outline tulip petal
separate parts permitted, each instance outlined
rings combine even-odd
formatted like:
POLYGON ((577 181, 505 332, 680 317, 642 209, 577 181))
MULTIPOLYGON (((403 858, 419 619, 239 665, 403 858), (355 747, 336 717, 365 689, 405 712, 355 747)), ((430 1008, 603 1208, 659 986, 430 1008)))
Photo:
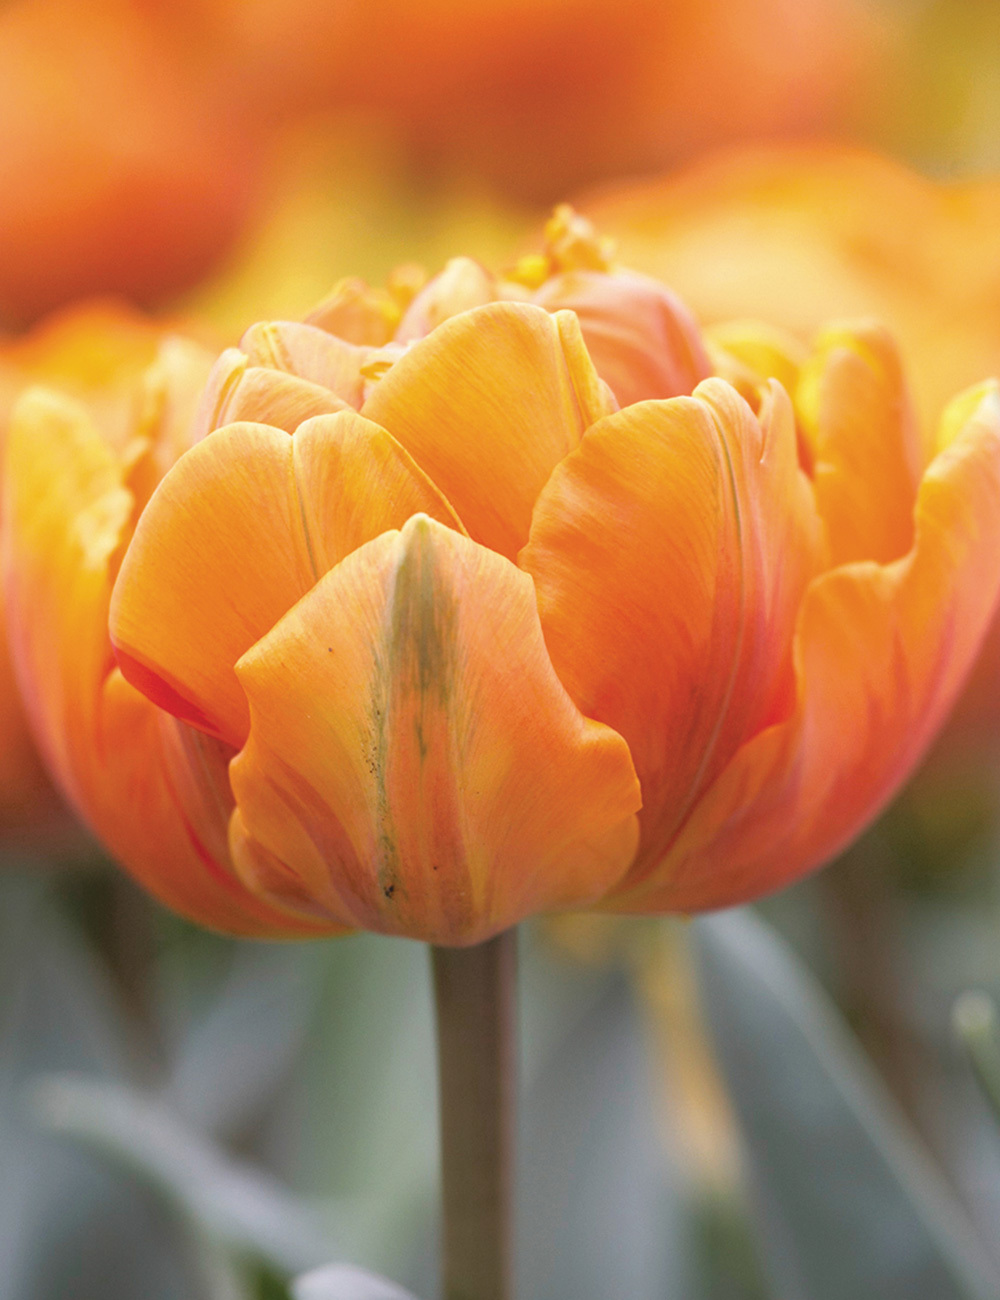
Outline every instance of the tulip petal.
POLYGON ((609 417, 588 431, 579 447, 556 469, 537 503, 530 539, 519 562, 535 579, 542 625, 555 669, 582 712, 615 728, 628 742, 643 789, 642 844, 630 880, 658 861, 699 793, 748 737, 792 706, 791 633, 803 588, 822 562, 821 531, 808 482, 797 466, 795 429, 789 401, 780 386, 773 385, 758 418, 728 384, 710 379, 692 397, 638 404, 609 417))
MULTIPOLYGON (((770 325, 754 320, 738 320, 705 329, 705 344, 710 356, 714 374, 725 379, 737 389, 755 410, 759 402, 760 389, 772 378, 777 380, 788 393, 795 394, 801 370, 809 356, 809 351, 797 338, 770 325)), ((803 457, 803 445, 800 439, 800 459, 812 471, 812 452, 807 448, 803 457)))
POLYGON ((690 394, 713 371, 694 318, 678 298, 656 280, 630 272, 606 273, 579 269, 551 278, 537 292, 533 300, 550 312, 568 308, 577 314, 585 343, 599 375, 608 383, 622 407, 644 400, 690 394))
POLYGON ((380 347, 389 342, 400 321, 401 310, 398 304, 387 291, 372 288, 358 278, 347 278, 336 285, 329 295, 310 312, 306 319, 308 323, 344 340, 358 345, 380 347))
POLYGON ((118 661, 127 679, 161 707, 238 747, 248 724, 246 702, 231 669, 244 650, 269 628, 315 582, 296 498, 291 437, 265 425, 233 424, 196 445, 164 478, 143 513, 124 560, 111 604, 110 629, 118 661))
POLYGON ((14 829, 24 826, 30 830, 42 824, 56 806, 56 797, 40 760, 27 720, 9 654, 3 605, 0 600, 0 735, 3 739, 0 745, 0 823, 6 836, 14 829))
POLYGON ((238 349, 227 349, 219 358, 209 378, 199 409, 192 441, 199 441, 215 430, 227 425, 244 421, 265 424, 291 433, 305 420, 317 415, 334 413, 348 408, 349 404, 329 389, 303 378, 267 367, 251 365, 245 353, 238 349))
POLYGON ((165 713, 131 686, 116 669, 107 678, 103 692, 97 754, 88 760, 100 790, 81 809, 113 856, 128 866, 130 873, 167 906, 212 929, 252 937, 302 937, 338 935, 345 929, 325 919, 321 924, 253 894, 233 871, 229 858, 226 831, 232 797, 226 778, 226 761, 231 751, 165 713))
POLYGON ((913 541, 913 510, 925 458, 895 343, 881 326, 832 326, 820 335, 813 355, 802 370, 796 393, 796 407, 811 454, 817 506, 826 524, 834 566, 866 559, 886 564, 908 553, 913 541))
POLYGON ((166 476, 142 515, 122 565, 111 608, 111 636, 125 676, 163 709, 238 748, 246 737, 249 721, 246 700, 233 671, 237 660, 331 567, 357 546, 421 511, 458 527, 450 507, 389 434, 351 411, 309 420, 292 437, 267 425, 233 424, 196 445, 166 476))
POLYGON ((49 763, 61 777, 72 775, 72 746, 80 736, 95 732, 100 686, 113 663, 105 625, 92 621, 90 611, 106 597, 111 571, 131 523, 132 497, 125 487, 122 467, 81 405, 41 389, 32 389, 17 403, 8 432, 4 484, 4 563, 11 647, 16 666, 30 665, 30 672, 21 672, 26 706, 42 737, 49 763))
POLYGON ((298 428, 294 438, 295 474, 299 489, 302 516, 315 570, 319 575, 334 567, 351 552, 383 532, 399 527, 415 514, 425 513, 460 532, 465 531, 458 517, 430 479, 391 435, 362 416, 344 414, 336 417, 317 417, 298 428))
POLYGON ((107 632, 108 605, 115 562, 131 524, 131 497, 123 485, 123 470, 82 407, 56 395, 36 390, 22 399, 9 430, 4 490, 4 558, 8 627, 12 652, 35 733, 59 782, 92 830, 158 898, 205 925, 242 934, 306 934, 317 929, 251 896, 224 860, 214 860, 206 845, 221 842, 207 810, 179 803, 164 744, 163 723, 176 726, 116 673, 107 632))
POLYGON ((496 278, 475 260, 465 257, 450 259, 440 274, 435 277, 417 293, 405 312, 395 335, 395 342, 406 343, 422 338, 446 320, 461 312, 491 303, 498 298, 496 278))
POLYGON ((251 366, 260 366, 294 375, 326 389, 355 409, 360 407, 363 397, 364 380, 361 371, 374 349, 353 344, 312 325, 295 322, 259 322, 244 333, 239 346, 246 355, 251 366))
POLYGON ((852 563, 819 576, 805 593, 796 636, 797 706, 788 719, 749 740, 703 797, 670 850, 641 888, 622 894, 616 905, 627 911, 694 910, 731 905, 779 887, 833 856, 874 816, 907 777, 949 709, 987 629, 1000 589, 1000 398, 992 385, 957 439, 932 462, 922 482, 915 511, 915 541, 908 555, 888 565, 852 563))
POLYGON ((614 731, 581 715, 557 679, 544 646, 531 580, 503 558, 423 516, 355 551, 327 575, 239 662, 237 672, 251 705, 250 740, 230 768, 237 805, 230 840, 235 863, 257 892, 272 890, 285 907, 295 892, 333 921, 450 944, 475 943, 539 910, 580 904, 601 897, 626 869, 636 846, 639 790, 626 744, 614 731))
POLYGON ((555 465, 576 445, 586 428, 616 405, 595 372, 580 335, 578 322, 569 312, 552 315, 531 304, 503 302, 456 315, 411 348, 378 382, 362 413, 393 433, 449 499, 474 539, 512 559, 528 537, 533 503, 555 465))

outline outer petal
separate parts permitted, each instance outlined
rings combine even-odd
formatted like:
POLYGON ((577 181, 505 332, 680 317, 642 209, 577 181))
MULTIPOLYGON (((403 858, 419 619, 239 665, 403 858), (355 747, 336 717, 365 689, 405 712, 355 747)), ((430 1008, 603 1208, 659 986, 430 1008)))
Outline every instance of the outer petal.
POLYGON ((577 321, 569 312, 551 315, 534 305, 502 302, 454 316, 409 350, 377 384, 362 413, 392 432, 450 500, 474 539, 512 559, 527 538, 534 501, 555 465, 576 445, 587 427, 614 407, 583 345, 577 321))
MULTIPOLYGON (((56 312, 27 333, 0 345, 0 449, 4 442, 11 413, 19 397, 31 383, 49 382, 82 400, 99 418, 107 436, 124 447, 135 414, 135 398, 140 376, 153 359, 162 330, 138 312, 110 302, 94 301, 56 312)), ((23 832, 35 838, 58 815, 58 802, 33 743, 8 652, 3 600, 0 594, 0 828, 7 843, 23 832)))
POLYGON ((306 422, 292 438, 275 428, 252 424, 231 425, 195 446, 167 475, 143 512, 123 563, 111 608, 111 634, 124 675, 164 709, 239 748, 245 738, 249 721, 246 700, 233 672, 237 660, 334 564, 357 545, 423 511, 457 526, 454 514, 430 482, 386 432, 351 411, 306 422))
POLYGON ((123 486, 121 468, 80 406, 37 390, 22 399, 9 434, 4 496, 4 559, 11 648, 34 731, 60 783, 99 838, 162 900, 209 926, 250 934, 304 933, 310 930, 248 894, 223 861, 214 860, 203 845, 210 837, 201 811, 178 804, 161 740, 161 713, 115 674, 106 627, 113 565, 130 524, 131 498, 123 486))
POLYGON ((924 463, 923 449, 895 345, 882 326, 873 325, 828 327, 819 337, 815 353, 803 368, 796 392, 796 407, 812 457, 817 506, 827 526, 833 565, 866 559, 885 564, 906 554, 913 542, 913 509, 924 463))
POLYGON ((697 806, 673 846, 641 889, 621 893, 617 903, 624 911, 695 910, 728 905, 776 889, 832 856, 873 817, 905 779, 947 712, 977 651, 1000 592, 1000 402, 993 388, 955 442, 930 465, 917 498, 915 543, 907 557, 886 566, 853 563, 819 576, 805 594, 796 637, 797 707, 787 721, 764 731, 742 748, 697 806))
POLYGON ((164 713, 113 671, 106 681, 101 701, 99 730, 92 739, 92 752, 80 751, 77 762, 89 765, 88 790, 79 808, 113 856, 165 905, 211 928, 237 934, 264 937, 304 937, 342 933, 343 927, 293 915, 254 895, 233 872, 227 848, 226 819, 233 801, 226 779, 227 750, 164 713))
POLYGON ((639 404, 601 421, 553 474, 536 507, 531 537, 520 561, 536 580, 542 625, 556 671, 583 712, 613 726, 629 743, 643 790, 642 847, 628 879, 638 878, 660 858, 697 797, 745 740, 792 705, 791 637, 802 590, 821 562, 820 530, 807 481, 798 468, 793 418, 786 394, 775 384, 759 420, 729 385, 710 379, 692 397, 639 404))
POLYGON ((293 908, 377 930, 456 945, 476 942, 538 910, 580 904, 602 896, 626 869, 636 846, 639 791, 628 750, 620 735, 580 715, 555 675, 543 642, 530 579, 501 557, 424 517, 353 552, 242 658, 237 671, 251 705, 251 738, 230 769, 237 805, 231 839, 235 862, 254 888, 293 908))
POLYGON ((656 281, 632 272, 605 273, 600 271, 576 270, 549 279, 536 293, 534 301, 551 312, 566 308, 577 313, 586 346, 601 377, 608 383, 622 407, 644 400, 691 394, 697 384, 713 372, 694 317, 672 292, 656 281))

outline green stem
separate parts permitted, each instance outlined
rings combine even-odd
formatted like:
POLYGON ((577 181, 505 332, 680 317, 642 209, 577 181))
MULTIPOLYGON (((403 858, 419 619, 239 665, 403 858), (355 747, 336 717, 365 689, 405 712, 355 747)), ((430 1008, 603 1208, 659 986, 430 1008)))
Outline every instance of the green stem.
POLYGON ((511 1300, 511 1191, 515 1113, 516 1053, 515 1047, 516 931, 510 930, 474 948, 433 948, 434 987, 437 1011, 443 1207, 443 1300, 511 1300))

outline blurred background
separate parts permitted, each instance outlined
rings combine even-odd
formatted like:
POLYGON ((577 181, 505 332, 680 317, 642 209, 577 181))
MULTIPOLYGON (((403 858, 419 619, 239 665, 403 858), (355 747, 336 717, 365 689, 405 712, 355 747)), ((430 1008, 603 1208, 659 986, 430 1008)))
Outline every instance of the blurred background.
POLYGON ((571 0, 425 0, 60 0, 7 0, 0 11, 0 321, 14 330, 84 293, 119 293, 146 307, 195 309, 220 325, 241 324, 246 303, 301 312, 344 273, 381 280, 398 261, 466 254, 494 259, 549 206, 602 182, 661 173, 718 148, 744 142, 828 139, 882 148, 938 177, 986 171, 997 164, 999 16, 990 0, 571 0))
MULTIPOLYGON (((1000 7, 992 0, 114 0, 8 0, 0 5, 0 431, 22 385, 40 378, 83 393, 120 419, 111 375, 147 364, 165 325, 221 348, 257 318, 300 317, 343 276, 381 283, 400 262, 438 267, 460 253, 502 268, 531 247, 551 205, 570 198, 616 241, 622 260, 671 282, 706 325, 756 315, 805 339, 826 317, 875 313, 897 330, 925 426, 932 428, 948 395, 1000 368, 1000 7)), ((523 1109, 519 1195, 519 1298, 538 1300, 998 1300, 1000 1274, 1000 629, 948 731, 923 769, 874 829, 827 872, 755 908, 690 922, 562 917, 522 934, 523 1109)), ((106 862, 45 782, 0 648, 0 1300, 287 1300, 295 1276, 334 1259, 374 1268, 428 1300, 436 1293, 436 1104, 428 962, 420 945, 364 935, 326 944, 251 944, 208 935, 165 913, 106 862)))

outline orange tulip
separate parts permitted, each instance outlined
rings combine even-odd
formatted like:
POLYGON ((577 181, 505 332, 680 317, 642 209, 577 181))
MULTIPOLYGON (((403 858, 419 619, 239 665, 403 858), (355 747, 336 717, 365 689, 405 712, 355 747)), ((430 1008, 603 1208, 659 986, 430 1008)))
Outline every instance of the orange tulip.
MULTIPOLYGON (((407 272, 383 294, 344 284, 305 323, 258 324, 215 365, 187 448, 145 500, 154 474, 114 449, 78 407, 39 392, 22 399, 9 442, 5 539, 13 644, 32 712, 61 778, 112 848, 161 898, 217 927, 294 934, 360 927, 448 944, 475 943, 537 911, 593 906, 626 911, 692 910, 723 905, 774 889, 827 859, 875 813, 915 763, 957 692, 1000 592, 1000 397, 989 385, 956 399, 930 463, 916 435, 892 342, 875 328, 835 329, 795 374, 797 408, 778 382, 758 386, 747 358, 760 341, 732 338, 716 362, 738 384, 699 376, 705 354, 676 300, 643 278, 602 269, 602 247, 564 211, 550 227, 548 251, 500 281, 463 262, 423 287, 407 272), (686 373, 694 395, 638 397, 686 373), (582 318, 560 305, 565 293, 581 304, 582 318)), ((165 465, 181 444, 156 424, 145 431, 144 457, 165 465)))

